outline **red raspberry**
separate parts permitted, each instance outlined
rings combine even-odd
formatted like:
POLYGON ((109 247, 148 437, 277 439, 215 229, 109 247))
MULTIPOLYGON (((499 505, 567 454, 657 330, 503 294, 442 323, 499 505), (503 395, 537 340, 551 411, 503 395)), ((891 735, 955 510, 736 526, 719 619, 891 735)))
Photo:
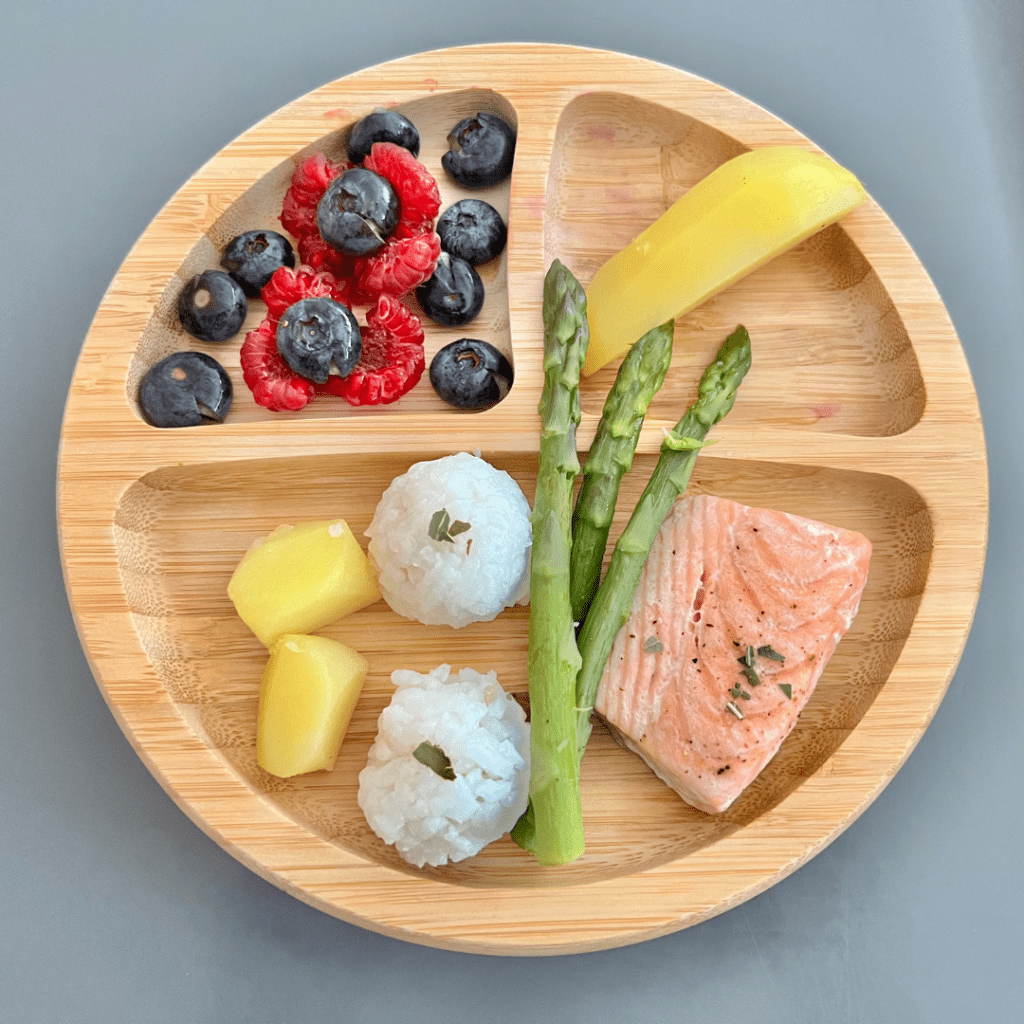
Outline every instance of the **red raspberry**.
POLYGON ((278 321, 288 307, 303 298, 325 296, 344 302, 347 289, 328 273, 317 273, 310 266, 300 265, 293 270, 283 267, 276 271, 261 294, 268 307, 268 315, 256 330, 249 332, 241 348, 240 358, 244 379, 258 404, 274 411, 302 409, 320 392, 344 397, 352 406, 392 403, 416 385, 425 369, 424 336, 421 322, 407 307, 391 296, 381 295, 367 314, 367 326, 362 329, 362 354, 356 366, 345 379, 332 374, 324 385, 317 385, 294 373, 282 359, 277 349, 276 338, 278 321))
POLYGON ((256 403, 273 411, 294 410, 301 409, 315 397, 315 387, 313 383, 295 374, 284 362, 277 349, 276 338, 277 321, 266 318, 257 329, 248 333, 241 347, 240 358, 245 382, 252 392, 256 403))
POLYGON ((437 183, 426 169, 405 149, 392 143, 376 143, 363 165, 386 178, 393 186, 399 198, 401 209, 399 224, 382 251, 370 257, 355 259, 338 252, 321 239, 317 225, 316 208, 330 182, 351 165, 333 163, 321 154, 311 156, 296 168, 280 214, 282 224, 296 239, 300 261, 315 270, 331 272, 338 280, 351 282, 350 297, 354 304, 371 305, 384 293, 398 297, 406 294, 431 276, 440 252, 440 243, 433 229, 433 220, 441 206, 437 183))
POLYGON ((426 233, 407 238, 392 237, 381 252, 372 257, 355 260, 353 290, 354 301, 361 304, 372 304, 377 296, 385 294, 398 298, 408 293, 433 275, 440 252, 440 239, 432 228, 426 233))
POLYGON ((285 267, 278 268, 261 291, 261 297, 268 307, 268 316, 276 322, 287 308, 304 298, 321 297, 329 297, 348 305, 346 282, 339 282, 329 272, 318 272, 304 263, 293 269, 285 267))
POLYGON ((441 200, 437 183, 422 164, 406 149, 391 142, 381 142, 373 145, 370 153, 363 162, 363 166, 387 179, 395 190, 400 202, 400 220, 394 236, 408 238, 432 230, 434 220, 439 212, 441 200))
MULTIPOLYGON (((298 237, 297 248, 300 261, 317 270, 329 272, 345 285, 355 276, 355 259, 336 250, 323 240, 317 230, 316 234, 298 237)), ((359 302, 364 305, 369 302, 359 302)))
POLYGON ((316 216, 318 204, 332 181, 352 165, 345 163, 334 163, 320 153, 316 153, 297 166, 292 176, 290 187, 284 198, 280 220, 285 229, 298 239, 308 234, 318 235, 316 216))
POLYGON ((421 321, 405 305, 389 295, 381 295, 374 306, 367 313, 367 325, 362 331, 362 352, 359 362, 346 378, 331 375, 325 385, 318 385, 318 390, 341 396, 353 406, 387 404, 395 401, 414 387, 425 369, 424 336, 421 321))
POLYGON ((268 315, 256 330, 248 333, 239 353, 244 379, 258 404, 274 411, 301 409, 315 397, 316 391, 313 383, 294 373, 279 355, 276 342, 277 324, 284 311, 300 299, 325 296, 347 304, 347 286, 339 285, 330 273, 318 273, 308 266, 300 265, 294 269, 280 267, 260 293, 268 309, 268 315))

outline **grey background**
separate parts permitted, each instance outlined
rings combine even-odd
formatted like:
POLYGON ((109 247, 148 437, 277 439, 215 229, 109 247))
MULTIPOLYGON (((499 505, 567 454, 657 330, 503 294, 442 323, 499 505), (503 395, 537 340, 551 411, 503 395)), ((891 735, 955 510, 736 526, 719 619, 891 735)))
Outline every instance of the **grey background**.
POLYGON ((919 1022, 1018 1021, 1024 1017, 1024 861, 1024 700, 1018 640, 1022 615, 1021 469, 1024 291, 1024 15, 1020 3, 858 0, 764 4, 741 0, 569 4, 397 0, 275 3, 61 0, 0 6, 0 207, 5 263, 0 279, 0 541, 4 579, 0 598, 0 1022, 144 1022, 495 1021, 919 1022), (990 446, 992 509, 988 569, 973 632, 947 697, 917 751, 879 799, 843 836, 794 876, 741 907, 689 931, 617 951, 534 960, 465 956, 405 945, 324 916, 258 879, 192 826, 136 759, 100 697, 77 641, 64 591, 55 534, 55 462, 64 396, 93 313, 128 249, 174 190, 230 139, 286 102, 334 78, 389 58, 453 44, 506 40, 567 42, 618 49, 676 65, 728 86, 788 120, 858 174, 916 249, 947 303, 975 376, 990 446))

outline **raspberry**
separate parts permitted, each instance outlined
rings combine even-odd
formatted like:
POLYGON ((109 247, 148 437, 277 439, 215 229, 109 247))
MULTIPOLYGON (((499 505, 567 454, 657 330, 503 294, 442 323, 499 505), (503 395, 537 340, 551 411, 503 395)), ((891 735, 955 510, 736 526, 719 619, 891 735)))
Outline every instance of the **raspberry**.
POLYGON ((440 195, 436 181, 425 168, 407 149, 390 142, 375 143, 364 161, 364 167, 386 178, 398 194, 401 209, 399 224, 394 233, 399 237, 412 237, 430 230, 440 208, 440 195))
POLYGON ((346 296, 347 288, 346 282, 339 282, 328 272, 316 272, 310 265, 301 264, 294 269, 283 267, 278 269, 261 291, 261 297, 268 307, 268 316, 276 322, 287 308, 304 298, 329 297, 349 306, 346 296))
POLYGON ((268 306, 268 315, 256 330, 249 332, 241 348, 240 356, 244 379, 258 404, 274 411, 302 409, 320 392, 342 397, 354 406, 392 403, 416 385, 425 369, 424 336, 420 320, 398 300, 388 295, 381 295, 367 313, 367 327, 361 328, 362 352, 358 363, 346 377, 331 375, 326 383, 317 385, 293 372, 283 360, 277 348, 277 328, 279 319, 286 309, 301 299, 324 296, 348 304, 346 282, 338 283, 330 273, 318 273, 305 264, 293 269, 283 267, 278 269, 260 294, 268 306))
POLYGON ((316 203, 311 205, 307 202, 298 200, 291 189, 285 195, 282 205, 282 210, 279 219, 283 227, 295 238, 301 240, 317 230, 316 213, 316 203))
MULTIPOLYGON (((382 293, 399 298, 409 293, 433 274, 440 252, 440 241, 433 229, 428 232, 403 239, 393 235, 382 250, 373 256, 354 260, 350 278, 353 302, 360 305, 372 305, 382 293)), ((337 261, 329 255, 324 258, 325 267, 337 267, 337 261)))
POLYGON ((276 342, 276 321, 268 318, 255 330, 248 333, 240 351, 240 360, 245 382, 252 392, 256 403, 273 411, 294 410, 301 409, 315 397, 316 390, 313 384, 292 372, 280 357, 276 342))
POLYGON ((349 304, 372 305, 381 293, 400 298, 431 277, 440 251, 440 243, 433 229, 433 221, 441 205, 437 183, 425 168, 405 149, 392 143, 375 143, 363 166, 385 177, 397 192, 401 208, 399 224, 383 250, 371 257, 354 259, 339 252, 322 240, 317 224, 317 205, 333 179, 347 169, 348 165, 333 163, 321 154, 311 156, 296 168, 280 214, 282 225, 295 237, 300 261, 314 270, 329 272, 340 282, 349 282, 349 304))
POLYGON ((240 359, 244 378, 257 403, 273 411, 301 409, 315 397, 316 389, 311 382, 294 373, 287 365, 278 352, 276 338, 278 321, 286 309, 303 298, 328 297, 347 304, 347 286, 339 284, 330 273, 318 273, 308 266, 302 264, 293 270, 286 267, 278 268, 260 294, 268 308, 268 315, 256 330, 248 333, 240 351, 240 359))
POLYGON ((374 256, 355 261, 353 289, 354 301, 363 304, 372 304, 377 296, 385 294, 398 298, 410 292, 432 276, 440 254, 440 239, 431 228, 430 232, 407 238, 392 237, 382 251, 374 256))
POLYGON ((309 234, 318 235, 316 213, 318 204, 330 183, 351 165, 344 163, 333 163, 322 154, 316 153, 297 166, 292 176, 290 187, 284 198, 280 219, 283 226, 297 239, 309 234))
POLYGON ((302 236, 296 242, 300 260, 305 264, 319 271, 329 272, 342 283, 346 283, 353 278, 355 271, 355 261, 353 257, 341 253, 322 240, 321 235, 317 234, 302 236))
POLYGON ((420 319, 394 297, 384 294, 367 313, 367 325, 362 332, 362 352, 359 362, 346 378, 331 376, 326 384, 318 386, 318 390, 343 397, 353 406, 387 404, 395 401, 414 387, 425 369, 424 336, 420 319))

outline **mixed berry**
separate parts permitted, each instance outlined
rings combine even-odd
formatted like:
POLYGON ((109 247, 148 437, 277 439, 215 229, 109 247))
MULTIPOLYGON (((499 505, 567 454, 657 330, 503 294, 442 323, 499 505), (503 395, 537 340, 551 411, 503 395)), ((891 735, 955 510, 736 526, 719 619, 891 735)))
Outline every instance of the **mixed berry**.
POLYGON ((395 401, 414 387, 425 369, 424 336, 420 320, 400 301, 383 293, 366 313, 367 326, 360 329, 359 357, 346 375, 328 372, 325 379, 315 381, 290 367, 281 353, 279 324, 301 300, 325 297, 343 305, 342 293, 333 275, 301 265, 293 271, 283 268, 276 273, 262 293, 268 308, 268 316, 256 330, 248 333, 241 349, 241 362, 244 378, 258 404, 274 411, 299 410, 323 393, 343 397, 351 405, 385 404, 395 401))
POLYGON ((354 164, 361 163, 369 154, 374 144, 378 142, 391 142, 408 150, 414 158, 419 155, 420 139, 418 131, 411 121, 396 111, 381 109, 373 112, 353 126, 347 144, 348 159, 354 164))
POLYGON ((355 167, 344 172, 330 184, 317 205, 317 227, 322 240, 344 255, 355 257, 369 256, 381 250, 394 232, 399 220, 399 202, 397 194, 386 178, 363 167, 355 167))
MULTIPOLYGON (((202 341, 222 342, 240 333, 251 298, 262 297, 268 312, 260 326, 246 334, 239 354, 244 379, 258 404, 274 411, 299 410, 322 394, 337 396, 356 406, 392 403, 413 388, 425 371, 424 326, 406 302, 414 291, 424 313, 440 325, 457 326, 470 322, 484 305, 484 285, 474 266, 497 257, 506 245, 507 228, 499 213, 484 201, 470 198, 453 204, 438 221, 442 201, 436 180, 417 158, 421 140, 413 123, 395 111, 378 109, 352 127, 345 149, 350 162, 335 162, 319 152, 298 163, 282 203, 280 223, 294 241, 275 231, 256 229, 236 236, 223 250, 220 270, 207 270, 188 283, 178 296, 178 315, 184 329, 202 341)), ((161 361, 145 376, 139 395, 146 419, 156 426, 178 426, 222 419, 231 403, 231 380, 215 358, 188 351, 161 361)), ((461 409, 484 409, 505 397, 512 382, 511 364, 495 347, 476 339, 463 339, 437 353, 429 376, 440 398, 461 409)), ((515 145, 515 130, 495 115, 480 113, 454 126, 441 165, 457 185, 484 189, 510 175, 515 145)))
POLYGON ((485 296, 485 291, 481 278, 473 266, 466 261, 442 252, 431 277, 416 289, 416 295, 424 312, 435 322, 444 326, 461 326, 467 324, 477 316, 482 308, 485 296))
POLYGON ((297 167, 283 202, 281 223, 296 238, 299 258, 302 263, 316 269, 329 271, 349 289, 351 302, 356 305, 371 305, 382 292, 400 299, 430 276, 440 252, 440 242, 434 229, 434 221, 440 208, 440 195, 436 182, 426 169, 405 149, 393 143, 375 143, 362 165, 362 170, 372 172, 385 180, 394 191, 398 202, 398 218, 376 251, 358 256, 343 251, 324 239, 318 221, 320 203, 334 182, 350 169, 347 164, 332 162, 322 154, 311 156, 297 167))
POLYGON ((220 265, 239 283, 247 298, 257 298, 275 270, 282 266, 295 267, 295 255, 291 243, 279 233, 267 230, 252 230, 237 236, 227 244, 220 265))
POLYGON ((202 352, 188 351, 173 354, 163 359, 150 368, 141 381, 139 394, 140 404, 147 421, 157 427, 197 426, 205 420, 222 421, 229 411, 232 400, 232 385, 229 377, 218 361, 202 352))
POLYGON ((507 226, 498 211, 488 203, 480 199, 468 198, 452 204, 439 218, 436 229, 439 237, 442 250, 473 265, 480 265, 497 257, 505 247, 507 239, 507 226))
POLYGON ((224 271, 208 270, 193 277, 180 292, 178 300, 178 312, 180 321, 185 330, 200 340, 211 342, 225 341, 238 333, 244 321, 247 311, 246 296, 240 284, 224 271))
POLYGON ((514 376, 512 365, 501 352, 485 341, 469 338, 462 338, 443 347, 432 360, 429 371, 430 381, 439 397, 450 405, 460 409, 478 411, 489 408, 499 402, 509 393, 514 376))
POLYGON ((367 325, 362 331, 362 352, 359 362, 347 377, 331 375, 321 390, 325 393, 339 395, 352 405, 375 405, 393 403, 417 384, 425 369, 424 336, 421 321, 409 308, 396 298, 383 292, 366 314, 367 325))
POLYGON ((333 366, 342 377, 350 373, 359 360, 362 344, 359 324, 351 310, 343 304, 327 297, 313 297, 299 300, 287 309, 278 323, 276 337, 278 351, 289 367, 301 376, 320 384, 325 383, 333 366))
POLYGON ((481 112, 457 123, 447 137, 450 149, 442 157, 442 168, 461 186, 471 189, 486 188, 500 183, 511 174, 517 135, 508 123, 495 115, 481 112))

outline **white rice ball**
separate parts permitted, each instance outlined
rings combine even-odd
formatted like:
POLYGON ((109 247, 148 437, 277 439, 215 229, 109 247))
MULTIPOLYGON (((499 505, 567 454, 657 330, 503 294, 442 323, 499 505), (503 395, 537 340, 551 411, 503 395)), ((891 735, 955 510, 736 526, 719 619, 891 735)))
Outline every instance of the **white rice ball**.
POLYGON ((464 626, 475 621, 490 621, 507 607, 529 600, 529 554, 532 541, 529 504, 516 482, 505 472, 466 452, 416 464, 392 482, 381 498, 366 534, 370 538, 369 553, 379 571, 379 583, 385 600, 395 612, 429 625, 464 626), (446 512, 450 527, 439 539, 436 515, 446 512))
POLYGON ((373 832, 411 864, 438 866, 470 857, 510 830, 527 807, 530 771, 529 727, 522 709, 502 688, 494 671, 484 675, 466 667, 453 677, 447 663, 424 675, 408 669, 391 673, 396 692, 378 719, 378 733, 359 777, 358 802, 373 832), (440 749, 449 760, 456 779, 446 779, 413 755, 424 741, 440 749))

